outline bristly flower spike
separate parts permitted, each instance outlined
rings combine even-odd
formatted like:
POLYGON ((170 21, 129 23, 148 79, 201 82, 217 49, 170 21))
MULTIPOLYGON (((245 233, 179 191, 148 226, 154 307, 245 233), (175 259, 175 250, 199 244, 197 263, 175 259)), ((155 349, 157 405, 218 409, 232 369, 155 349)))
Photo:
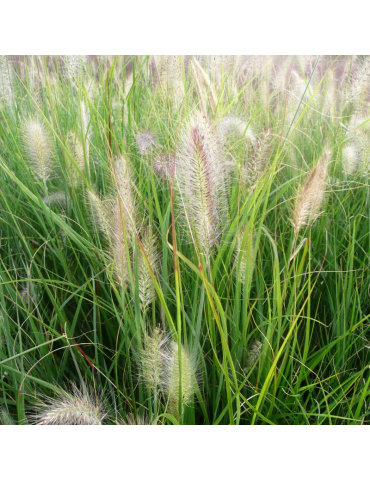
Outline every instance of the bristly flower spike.
POLYGON ((184 130, 176 164, 176 177, 180 192, 179 196, 187 222, 190 227, 193 238, 203 254, 208 258, 214 245, 218 242, 222 225, 222 216, 226 208, 225 174, 222 162, 222 149, 218 137, 212 128, 208 119, 199 112, 196 112, 184 130))

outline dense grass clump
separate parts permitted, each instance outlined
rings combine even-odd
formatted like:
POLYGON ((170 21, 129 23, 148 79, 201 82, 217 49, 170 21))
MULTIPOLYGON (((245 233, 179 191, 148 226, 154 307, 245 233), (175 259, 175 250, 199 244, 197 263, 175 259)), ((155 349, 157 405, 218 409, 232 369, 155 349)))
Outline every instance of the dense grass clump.
POLYGON ((27 424, 359 424, 368 423, 370 323, 370 219, 369 188, 370 160, 369 58, 365 57, 144 56, 110 57, 0 57, 0 423, 27 424))

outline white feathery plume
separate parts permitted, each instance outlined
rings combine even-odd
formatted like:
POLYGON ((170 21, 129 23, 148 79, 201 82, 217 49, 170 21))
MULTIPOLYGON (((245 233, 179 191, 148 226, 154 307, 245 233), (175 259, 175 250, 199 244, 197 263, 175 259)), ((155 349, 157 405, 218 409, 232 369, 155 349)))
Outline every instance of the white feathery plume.
POLYGON ((326 88, 324 94, 324 109, 330 115, 334 116, 337 102, 337 86, 336 75, 334 69, 330 69, 326 76, 326 88))
POLYGON ((146 155, 152 151, 153 149, 157 144, 155 137, 153 133, 148 131, 142 131, 135 136, 136 144, 137 147, 141 155, 146 155))
POLYGON ((347 144, 342 151, 343 159, 343 167, 344 173, 351 175, 357 172, 361 172, 367 174, 369 169, 369 156, 370 152, 369 131, 369 122, 364 126, 360 126, 366 122, 367 122, 368 118, 360 118, 356 115, 354 115, 346 131, 346 136, 347 144))
POLYGON ((245 184, 247 184, 250 188, 254 189, 257 183, 258 179, 260 175, 263 171, 265 167, 267 161, 267 157, 270 149, 270 132, 271 131, 267 130, 260 135, 255 141, 252 146, 251 154, 248 158, 246 167, 242 169, 242 173, 241 178, 245 184))
POLYGON ((51 176, 53 171, 54 165, 53 161, 54 155, 53 143, 49 136, 44 124, 39 120, 35 118, 30 118, 22 122, 22 132, 25 148, 33 171, 36 176, 43 181, 46 187, 46 182, 51 176))
POLYGON ((66 195, 64 191, 58 191, 50 193, 48 195, 44 196, 43 201, 45 205, 49 206, 58 205, 65 206, 66 202, 66 195))
POLYGON ((95 397, 92 393, 88 391, 87 387, 84 384, 80 389, 73 383, 71 392, 64 391, 58 395, 55 399, 49 398, 40 406, 34 422, 39 425, 101 425, 106 415, 100 400, 95 397))
POLYGON ((128 165, 123 157, 115 162, 115 172, 117 184, 118 196, 117 200, 102 201, 98 195, 92 191, 88 191, 88 202, 91 206, 92 216, 99 229, 109 244, 109 255, 113 264, 113 270, 115 278, 125 287, 128 277, 128 261, 127 248, 132 248, 132 242, 136 233, 135 222, 135 207, 131 189, 128 165))
POLYGON ((366 56, 366 57, 360 60, 358 65, 355 65, 355 71, 352 77, 350 86, 346 95, 347 102, 351 102, 356 101, 363 91, 367 84, 370 77, 370 56, 366 56))
POLYGON ((153 162, 153 168, 156 174, 160 177, 164 179, 171 179, 173 176, 175 171, 176 157, 170 154, 161 154, 156 157, 153 162))
POLYGON ((80 173, 85 174, 85 164, 84 149, 79 137, 72 132, 69 132, 67 138, 67 142, 72 156, 77 166, 78 171, 71 161, 69 167, 70 170, 71 184, 76 185, 82 181, 80 173))
POLYGON ((191 405, 194 401, 194 396, 198 388, 197 369, 195 360, 183 345, 179 346, 177 342, 171 341, 169 352, 165 357, 164 391, 167 396, 169 412, 177 419, 181 418, 182 413, 179 409, 180 391, 181 393, 181 402, 182 406, 186 406, 191 405))
POLYGON ((110 201, 103 201, 97 193, 91 190, 87 190, 87 202, 90 208, 92 218, 95 223, 105 239, 107 241, 111 243, 112 241, 112 207, 110 201))
POLYGON ((165 360, 169 353, 169 349, 170 341, 169 336, 164 333, 161 329, 157 327, 153 331, 151 335, 146 334, 144 338, 143 347, 142 351, 140 353, 140 364, 142 373, 142 377, 147 387, 155 393, 158 393, 163 390, 165 369, 165 360))
POLYGON ((63 74, 67 77, 71 79, 80 76, 83 72, 86 61, 86 56, 82 55, 65 55, 63 59, 64 61, 64 65, 63 74))
POLYGON ((130 167, 128 161, 125 157, 121 156, 114 164, 115 175, 119 199, 122 207, 122 214, 124 223, 130 238, 132 240, 136 233, 136 204, 132 187, 132 176, 130 167))
POLYGON ((198 94, 201 101, 203 115, 207 115, 207 103, 206 98, 209 98, 213 111, 217 105, 217 96, 215 92, 209 76, 207 72, 203 68, 200 64, 195 57, 191 60, 190 69, 193 75, 198 94))
POLYGON ((227 138, 230 134, 235 133, 240 137, 244 137, 253 144, 257 141, 250 123, 237 117, 233 116, 226 116, 221 119, 217 125, 217 130, 222 140, 226 144, 227 138))
POLYGON ((126 413, 126 420, 123 420, 120 422, 118 424, 130 426, 143 425, 151 425, 151 423, 145 418, 139 415, 135 417, 134 416, 132 413, 128 413, 127 415, 126 413))
POLYGON ((185 128, 181 137, 176 166, 176 175, 180 193, 179 197, 192 232, 196 235, 194 239, 203 253, 208 257, 212 248, 218 240, 222 223, 222 215, 226 207, 225 184, 225 174, 222 159, 222 149, 218 137, 211 127, 209 120, 197 111, 185 128))
POLYGON ((111 249, 112 256, 114 273, 116 278, 124 289, 128 278, 128 259, 122 219, 123 212, 118 201, 113 207, 113 213, 111 226, 112 236, 112 251, 111 249))
POLYGON ((194 401, 194 395, 198 388, 199 379, 197 373, 197 363, 196 358, 189 353, 187 348, 181 345, 180 351, 178 343, 170 339, 171 338, 158 328, 153 331, 151 336, 146 335, 144 342, 144 347, 141 353, 140 361, 143 378, 147 386, 156 394, 160 393, 164 394, 167 400, 168 409, 170 413, 179 419, 182 413, 179 410, 180 388, 180 377, 181 381, 182 406, 191 405, 194 401))
POLYGON ((154 56, 154 58, 159 78, 160 85, 163 90, 166 90, 177 109, 185 97, 185 90, 182 75, 182 68, 183 58, 179 55, 164 55, 162 56, 154 56))
POLYGON ((138 267, 138 277, 139 295, 141 307, 145 310, 154 300, 156 296, 156 292, 151 274, 149 268, 156 274, 158 270, 160 257, 157 238, 154 234, 151 226, 149 226, 143 236, 142 243, 146 258, 145 260, 144 255, 140 248, 139 254, 138 267), (148 261, 149 267, 147 264, 148 261))
POLYGON ((298 195, 294 212, 293 219, 295 236, 296 238, 301 228, 316 219, 320 213, 321 207, 324 200, 327 177, 328 167, 331 156, 331 151, 326 148, 323 153, 321 158, 311 172, 308 178, 301 188, 298 195))
POLYGON ((352 175, 356 173, 359 169, 361 162, 361 157, 355 143, 351 142, 351 143, 345 146, 342 151, 342 162, 343 170, 346 175, 352 175))

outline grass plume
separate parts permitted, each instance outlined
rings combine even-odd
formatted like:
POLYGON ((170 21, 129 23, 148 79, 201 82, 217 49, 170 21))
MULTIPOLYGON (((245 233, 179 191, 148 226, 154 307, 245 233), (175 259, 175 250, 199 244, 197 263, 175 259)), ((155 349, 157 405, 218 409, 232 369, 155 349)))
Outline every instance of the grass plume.
POLYGON ((84 384, 80 389, 73 383, 71 392, 64 391, 55 398, 49 398, 38 408, 38 412, 35 419, 35 423, 39 425, 101 425, 105 416, 105 412, 100 399, 98 399, 89 391, 84 384))
POLYGON ((22 123, 22 130, 24 145, 33 173, 46 184, 53 172, 54 168, 54 148, 53 143, 43 123, 38 118, 29 118, 22 123))
POLYGON ((316 219, 320 212, 324 199, 328 170, 328 166, 331 156, 331 151, 326 148, 316 166, 314 167, 305 183, 301 188, 298 194, 293 217, 295 237, 297 237, 300 230, 304 226, 316 219))
POLYGON ((222 214, 225 209, 225 192, 224 173, 222 165, 222 150, 218 137, 212 128, 209 120, 197 111, 183 131, 176 169, 182 207, 190 224, 190 228, 195 235, 195 239, 203 254, 209 256, 212 248, 218 241, 221 231, 221 224, 222 214))

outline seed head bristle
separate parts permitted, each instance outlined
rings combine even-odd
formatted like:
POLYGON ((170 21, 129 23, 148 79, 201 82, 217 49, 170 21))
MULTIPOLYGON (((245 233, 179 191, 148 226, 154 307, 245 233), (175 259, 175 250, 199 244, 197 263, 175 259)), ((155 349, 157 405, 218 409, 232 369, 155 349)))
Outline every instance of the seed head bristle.
MULTIPOLYGON (((125 222, 125 227, 131 240, 133 239, 136 233, 136 208, 135 201, 132 189, 132 182, 131 171, 127 159, 124 157, 120 157, 115 163, 115 173, 117 184, 118 195, 122 208, 123 221, 125 222)), ((122 227, 122 221, 121 219, 120 227, 122 227)), ((117 217, 118 212, 116 212, 116 221, 117 217)), ((121 218, 121 213, 119 215, 121 218)))
POLYGON ((368 173, 368 164, 370 151, 369 132, 369 125, 366 118, 362 118, 355 115, 352 118, 346 133, 347 144, 343 149, 342 153, 344 173, 351 175, 357 172, 368 173), (365 123, 365 126, 361 125, 365 123))
POLYGON ((67 137, 68 146, 72 156, 73 157, 79 171, 77 171, 75 166, 71 163, 69 166, 71 179, 72 184, 77 185, 81 180, 80 172, 85 175, 85 162, 84 151, 83 146, 80 140, 74 133, 70 131, 67 137))
POLYGON ((110 202, 103 201, 97 193, 91 190, 87 190, 87 202, 90 208, 91 216, 93 220, 102 234, 106 241, 110 242, 112 238, 112 210, 110 202))
POLYGON ((153 164, 153 168, 155 172, 159 176, 165 179, 169 179, 172 178, 175 172, 176 157, 170 154, 163 154, 157 156, 154 160, 153 164))
MULTIPOLYGON (((123 210, 119 201, 113 205, 112 220, 110 227, 111 229, 112 246, 111 255, 112 256, 114 273, 116 278, 124 289, 128 278, 128 258, 126 246, 126 242, 128 242, 128 248, 130 248, 130 240, 126 235, 126 241, 125 240, 124 226, 122 218, 123 216, 123 210)), ((125 224, 125 228, 127 228, 127 224, 125 224)))
POLYGON ((256 139, 252 128, 249 122, 243 120, 237 117, 232 116, 228 116, 222 118, 217 125, 217 130, 223 142, 226 143, 228 138, 232 133, 236 133, 240 137, 244 137, 253 144, 255 143, 256 139))
POLYGON ((80 389, 73 383, 71 392, 64 391, 54 399, 49 398, 43 403, 39 409, 34 422, 39 425, 101 425, 106 415, 102 406, 100 399, 96 398, 92 393, 88 391, 87 387, 84 384, 80 389))
POLYGON ((170 354, 165 357, 164 391, 167 395, 168 399, 168 407, 169 411, 175 418, 179 419, 183 413, 179 411, 180 389, 180 379, 181 381, 181 394, 182 398, 181 403, 184 406, 191 405, 194 401, 194 396, 198 387, 198 383, 196 373, 196 363, 187 350, 182 344, 180 349, 177 342, 171 341, 170 348, 170 354))
POLYGON ((151 423, 145 418, 139 415, 135 417, 132 413, 128 413, 127 415, 126 413, 126 420, 123 420, 121 424, 124 425, 134 426, 137 425, 150 425, 151 423))
POLYGON ((325 190, 327 175, 328 165, 331 157, 331 153, 329 149, 325 149, 321 158, 311 172, 311 173, 307 180, 300 190, 297 199, 293 219, 295 230, 295 236, 296 238, 301 228, 314 220, 320 214, 320 210, 325 196, 325 190))
POLYGON ((254 189, 257 183, 258 179, 263 171, 265 167, 267 160, 268 153, 270 149, 270 132, 266 131, 261 134, 255 141, 252 146, 251 154, 248 159, 247 166, 242 171, 242 180, 252 189, 254 189))
POLYGON ((50 193, 43 198, 43 201, 45 205, 50 206, 56 205, 65 206, 66 202, 66 195, 64 191, 58 191, 50 193))
POLYGON ((158 393, 163 389, 165 366, 165 359, 168 355, 169 343, 169 337, 165 335, 165 333, 158 328, 155 328, 150 336, 147 334, 144 339, 144 347, 140 355, 140 362, 143 379, 148 388, 154 392, 158 393))
POLYGON ((350 86, 346 95, 347 102, 352 102, 356 101, 363 91, 367 84, 370 76, 370 56, 366 56, 365 58, 361 59, 355 67, 355 70, 352 76, 351 82, 350 86))
POLYGON ((145 253, 146 259, 144 258, 144 254, 140 249, 139 256, 138 273, 139 295, 141 306, 144 310, 153 302, 156 296, 156 292, 149 268, 150 268, 155 275, 158 270, 160 256, 156 237, 153 232, 153 231, 150 225, 142 237, 142 243, 145 253), (148 262, 150 267, 148 267, 147 262, 148 262))
POLYGON ((361 160, 360 154, 355 142, 351 142, 343 148, 342 153, 342 162, 343 170, 346 175, 352 175, 358 171, 360 166, 361 160))
POLYGON ((195 234, 195 241, 207 258, 213 246, 217 243, 220 233, 222 214, 226 208, 224 173, 222 162, 222 149, 218 137, 212 129, 208 119, 199 112, 197 112, 186 127, 183 133, 176 165, 176 175, 180 192, 180 197, 186 217, 191 229, 195 234))
POLYGON ((169 95, 175 107, 178 108, 182 101, 185 95, 185 90, 182 75, 182 56, 178 55, 168 55, 164 56, 153 56, 158 74, 160 87, 169 95))
POLYGON ((196 58, 193 58, 191 62, 191 72, 192 72, 198 94, 201 101, 202 109, 203 114, 206 115, 207 111, 207 103, 206 99, 209 98, 213 111, 217 105, 217 96, 215 92, 209 76, 207 72, 203 68, 197 60, 196 58))
POLYGON ((65 55, 63 59, 64 61, 63 67, 64 67, 62 72, 64 76, 72 80, 76 77, 80 76, 83 72, 85 65, 86 61, 86 57, 83 55, 65 55))
POLYGON ((33 171, 37 177, 45 182, 50 178, 54 167, 53 162, 53 144, 43 123, 35 118, 29 118, 23 122, 22 129, 23 138, 26 151, 33 171))
POLYGON ((141 155, 146 155, 150 153, 157 144, 155 137, 153 133, 148 131, 142 131, 135 136, 136 144, 137 147, 141 155))

